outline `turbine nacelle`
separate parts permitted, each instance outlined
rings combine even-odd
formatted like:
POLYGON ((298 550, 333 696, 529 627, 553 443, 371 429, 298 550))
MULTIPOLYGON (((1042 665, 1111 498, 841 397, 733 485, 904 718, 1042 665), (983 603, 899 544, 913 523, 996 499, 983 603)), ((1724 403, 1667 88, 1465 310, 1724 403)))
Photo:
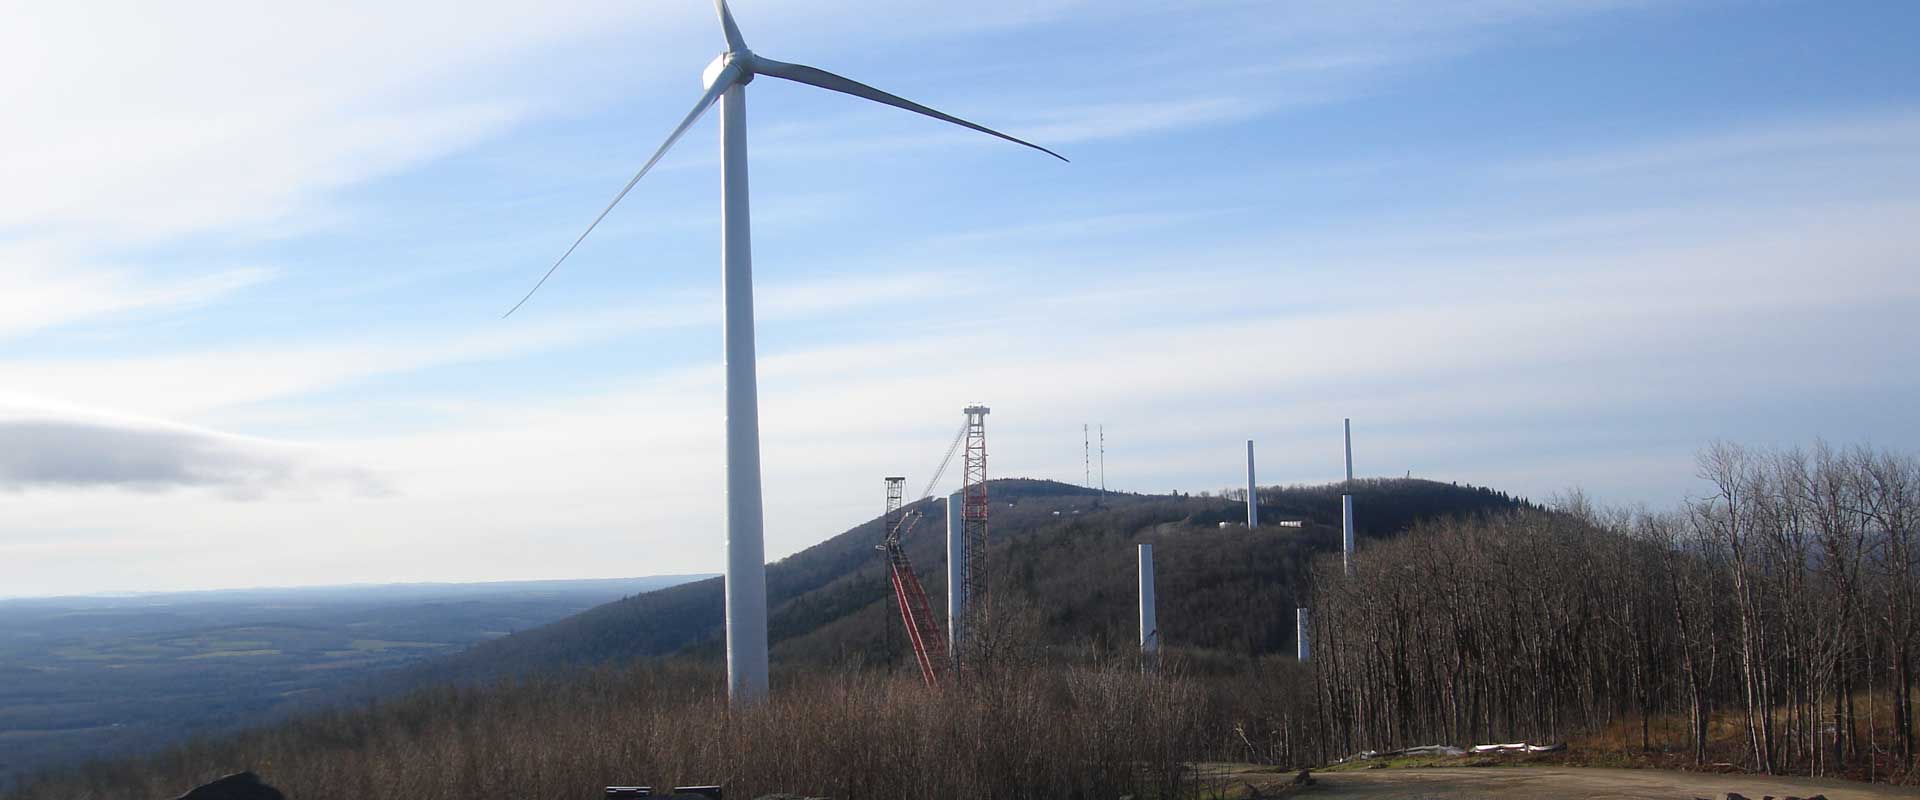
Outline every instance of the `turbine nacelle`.
POLYGON ((702 89, 711 90, 722 78, 722 74, 729 67, 735 67, 734 75, 729 79, 733 84, 744 85, 751 82, 756 72, 754 68, 757 60, 751 50, 730 50, 719 55, 702 71, 702 89))

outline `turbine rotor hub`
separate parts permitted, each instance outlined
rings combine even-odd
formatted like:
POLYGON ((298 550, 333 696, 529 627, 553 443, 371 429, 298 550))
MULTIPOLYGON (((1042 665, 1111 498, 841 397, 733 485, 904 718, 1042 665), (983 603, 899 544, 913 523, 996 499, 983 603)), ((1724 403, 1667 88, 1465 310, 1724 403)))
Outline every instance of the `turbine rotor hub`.
POLYGON ((741 86, 750 83, 755 75, 756 58, 750 49, 728 50, 716 57, 703 71, 703 89, 711 89, 722 71, 731 66, 737 68, 739 76, 733 81, 741 86))

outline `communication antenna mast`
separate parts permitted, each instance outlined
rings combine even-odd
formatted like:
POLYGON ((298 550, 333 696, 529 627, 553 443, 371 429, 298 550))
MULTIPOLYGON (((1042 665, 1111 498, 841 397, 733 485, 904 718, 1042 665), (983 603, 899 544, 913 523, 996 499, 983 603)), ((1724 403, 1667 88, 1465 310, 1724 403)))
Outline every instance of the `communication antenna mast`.
POLYGON ((1104 479, 1104 424, 1098 425, 1099 447, 1099 475, 1100 489, 1103 495, 1106 493, 1106 485, 1104 479))
POLYGON ((977 643, 984 632, 980 624, 986 611, 987 587, 986 545, 988 533, 987 457, 984 418, 991 411, 987 406, 975 405, 962 409, 967 418, 965 452, 963 464, 963 504, 962 515, 965 528, 965 579, 966 609, 971 621, 965 626, 969 643, 977 643))
POLYGON ((1083 423, 1083 485, 1092 487, 1092 475, 1090 449, 1089 426, 1083 423))

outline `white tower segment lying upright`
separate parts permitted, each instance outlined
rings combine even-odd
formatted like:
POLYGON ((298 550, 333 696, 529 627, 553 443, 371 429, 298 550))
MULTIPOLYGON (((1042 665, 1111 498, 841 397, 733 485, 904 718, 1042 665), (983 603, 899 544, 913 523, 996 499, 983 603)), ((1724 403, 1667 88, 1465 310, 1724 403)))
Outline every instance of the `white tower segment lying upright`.
POLYGON ((721 104, 722 178, 722 280, 724 335, 727 480, 726 642, 730 698, 737 703, 753 701, 767 694, 767 618, 752 291, 744 87, 760 74, 835 91, 926 115, 1061 157, 1047 149, 817 68, 763 58, 750 51, 723 0, 714 0, 727 48, 703 73, 705 91, 699 101, 635 175, 508 315, 526 302, 639 181, 713 104, 721 104))
POLYGON ((1247 528, 1258 528, 1258 503, 1255 471, 1254 440, 1247 440, 1247 496, 1246 500, 1247 522, 1247 528))
POLYGON ((1310 613, 1308 608, 1298 607, 1296 611, 1296 642, 1297 660, 1302 663, 1307 663, 1310 659, 1310 613))
POLYGON ((1151 671, 1154 667, 1160 647, 1160 637, 1157 622, 1152 544, 1139 544, 1138 550, 1139 611, 1140 642, 1143 671, 1151 671))
POLYGON ((1352 575, 1353 569, 1353 559, 1355 548, 1355 535, 1353 519, 1353 504, 1350 492, 1353 479, 1351 440, 1351 418, 1345 420, 1346 485, 1342 497, 1343 565, 1346 574, 1352 575))
POLYGON ((966 613, 966 579, 965 575, 966 557, 966 532, 963 517, 964 492, 955 492, 946 498, 946 512, 947 596, 949 616, 948 631, 950 657, 956 659, 960 657, 966 613))

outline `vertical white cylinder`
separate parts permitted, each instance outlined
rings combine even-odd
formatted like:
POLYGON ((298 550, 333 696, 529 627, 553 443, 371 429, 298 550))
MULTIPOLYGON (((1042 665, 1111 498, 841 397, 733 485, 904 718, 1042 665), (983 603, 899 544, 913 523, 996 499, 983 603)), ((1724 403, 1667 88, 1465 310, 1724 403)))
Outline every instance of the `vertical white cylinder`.
POLYGON ((1160 646, 1160 638, 1157 623, 1152 544, 1139 544, 1138 549, 1139 612, 1140 642, 1143 670, 1152 671, 1160 646))
POLYGON ((1247 497, 1246 501, 1247 517, 1247 528, 1258 528, 1258 508, 1257 487, 1255 473, 1254 440, 1247 440, 1247 497))
POLYGON ((962 515, 964 499, 963 492, 955 492, 946 499, 946 524, 947 528, 946 557, 947 561, 948 651, 951 657, 958 660, 962 655, 963 627, 965 612, 965 579, 966 549, 964 520, 962 515))
POLYGON ((1351 495, 1342 495, 1342 504, 1343 564, 1346 573, 1351 575, 1353 571, 1353 559, 1355 548, 1355 535, 1353 519, 1353 504, 1351 495))
POLYGON ((1310 659, 1310 620, 1309 609, 1303 607, 1296 609, 1296 626, 1297 660, 1302 663, 1307 663, 1310 659))
POLYGON ((753 310, 744 87, 736 84, 725 91, 721 102, 723 234, 722 244, 726 431, 726 512, 727 554, 725 584, 725 631, 730 699, 736 705, 758 702, 768 693, 768 636, 753 310))
POLYGON ((1345 442, 1346 480, 1350 483, 1353 479, 1352 453, 1351 442, 1351 420, 1348 418, 1344 420, 1345 442))

